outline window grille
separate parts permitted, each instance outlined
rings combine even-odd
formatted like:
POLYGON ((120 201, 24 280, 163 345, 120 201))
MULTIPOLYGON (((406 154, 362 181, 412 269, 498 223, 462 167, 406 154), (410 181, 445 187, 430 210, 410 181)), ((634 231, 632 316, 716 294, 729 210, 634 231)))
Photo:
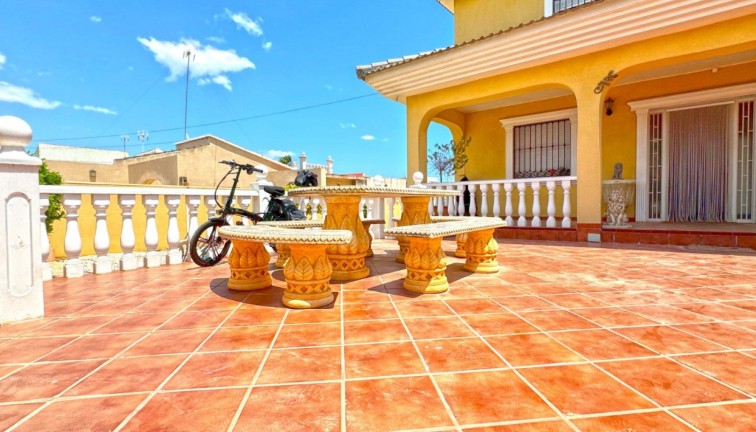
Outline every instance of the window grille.
POLYGON ((648 189, 649 219, 654 220, 661 220, 662 216, 662 210, 661 206, 662 200, 662 139, 663 126, 662 122, 663 116, 662 112, 649 115, 649 131, 648 135, 649 139, 648 164, 648 189))
POLYGON ((585 4, 590 3, 597 0, 553 0, 553 12, 556 13, 585 4))
POLYGON ((738 104, 738 129, 736 142, 737 148, 737 163, 736 167, 737 171, 736 194, 736 216, 738 221, 752 221, 754 217, 753 212, 754 184, 754 101, 746 101, 738 104))
POLYGON ((567 119, 520 126, 516 126, 513 131, 514 141, 514 178, 530 178, 564 176, 571 176, 571 122, 567 119))

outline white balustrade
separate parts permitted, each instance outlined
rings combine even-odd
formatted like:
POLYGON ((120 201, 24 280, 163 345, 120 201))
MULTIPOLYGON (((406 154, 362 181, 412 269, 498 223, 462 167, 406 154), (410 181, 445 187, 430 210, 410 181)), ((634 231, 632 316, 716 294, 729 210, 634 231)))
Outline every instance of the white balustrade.
MULTIPOLYGON (((247 196, 240 196, 238 199, 241 208, 247 211, 248 211, 252 201, 251 197, 247 196)), ((244 226, 248 226, 252 224, 252 222, 249 218, 243 217, 242 216, 241 221, 244 226)))
POLYGON ((110 240, 106 220, 107 212, 110 202, 110 194, 95 194, 91 196, 92 204, 95 209, 95 226, 94 249, 97 257, 93 266, 93 272, 96 274, 103 274, 112 272, 112 263, 108 255, 110 244, 110 240))
MULTIPOLYGON (((46 200, 50 194, 62 194, 63 206, 66 211, 65 254, 64 275, 69 278, 84 275, 84 266, 81 259, 82 241, 79 226, 84 224, 95 227, 94 248, 96 254, 93 271, 97 273, 106 272, 106 268, 113 269, 113 261, 107 257, 112 244, 108 234, 108 224, 114 216, 108 218, 107 211, 110 205, 119 205, 121 212, 121 232, 118 244, 123 253, 118 262, 120 270, 133 270, 142 265, 149 267, 161 265, 161 255, 167 254, 166 264, 182 263, 181 242, 182 238, 187 238, 196 230, 200 222, 198 217, 200 204, 204 203, 208 210, 208 217, 216 217, 213 189, 190 189, 186 188, 76 185, 56 186, 42 185, 40 189, 41 206, 40 225, 44 225, 46 200), (145 210, 144 232, 134 232, 133 213, 139 195, 145 210), (83 195, 91 195, 91 203, 95 210, 94 218, 79 215, 83 195), (161 197, 168 211, 168 226, 157 227, 156 213, 161 201, 161 197), (187 215, 187 234, 182 237, 178 222, 178 215, 183 196, 187 215), (138 262, 135 252, 137 234, 144 237, 146 249, 143 263, 138 262), (169 250, 158 252, 158 244, 167 244, 169 250), (110 201, 113 195, 117 196, 117 202, 110 201)), ((257 190, 236 190, 237 202, 245 209, 258 204, 259 196, 257 190)), ((51 248, 42 246, 41 256, 44 262, 51 248)), ((229 195, 229 190, 218 190, 219 197, 229 195)), ((43 236, 43 242, 48 241, 47 236, 43 236)))
POLYGON ((440 215, 445 213, 455 216, 465 214, 463 194, 466 186, 470 194, 469 215, 504 217, 508 226, 528 227, 526 226, 543 227, 541 189, 545 186, 549 195, 544 198, 547 216, 545 228, 571 228, 571 212, 570 193, 573 183, 577 183, 577 177, 546 177, 544 178, 496 180, 470 181, 442 183, 430 183, 425 186, 433 189, 456 190, 461 194, 457 197, 440 198, 435 201, 434 212, 440 215), (563 201, 560 222, 556 207, 556 203, 560 195, 563 201), (480 192, 479 210, 476 198, 478 188, 480 192), (500 200, 504 200, 502 216, 502 204, 500 200), (502 188, 504 192, 502 197, 500 192, 502 188))
POLYGON ((46 218, 47 220, 46 212, 49 207, 49 194, 41 193, 40 196, 40 226, 41 240, 40 247, 41 245, 42 268, 42 280, 44 281, 52 279, 52 271, 48 261, 50 252, 50 245, 46 229, 46 218))

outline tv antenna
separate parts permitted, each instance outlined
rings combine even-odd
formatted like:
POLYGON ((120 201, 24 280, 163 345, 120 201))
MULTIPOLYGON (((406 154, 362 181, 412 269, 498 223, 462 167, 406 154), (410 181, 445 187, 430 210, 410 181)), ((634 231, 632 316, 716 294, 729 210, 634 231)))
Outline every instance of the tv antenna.
POLYGON ((140 141, 142 145, 142 153, 144 153, 144 145, 145 141, 148 141, 149 137, 149 132, 144 130, 140 130, 138 131, 137 132, 137 136, 140 141))
POLYGON ((189 139, 187 132, 187 125, 188 103, 188 91, 190 71, 190 61, 195 59, 195 55, 191 49, 187 49, 183 54, 183 58, 187 59, 186 81, 185 102, 185 114, 184 131, 184 135, 185 139, 189 139))
MULTIPOLYGON (((120 138, 123 144, 123 150, 126 154, 126 142, 129 141, 129 135, 125 134, 123 135, 121 135, 120 138)), ((128 152, 127 155, 126 157, 128 157, 128 152)))

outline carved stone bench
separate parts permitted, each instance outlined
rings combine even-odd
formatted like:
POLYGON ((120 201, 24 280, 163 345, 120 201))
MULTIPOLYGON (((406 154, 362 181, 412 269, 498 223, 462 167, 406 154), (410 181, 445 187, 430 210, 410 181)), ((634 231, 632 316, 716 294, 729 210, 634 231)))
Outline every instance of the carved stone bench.
POLYGON ((374 254, 372 248, 372 244, 373 236, 370 230, 370 225, 376 225, 385 224, 385 221, 382 219, 361 219, 362 223, 365 230, 368 234, 368 249, 366 253, 366 257, 372 257, 374 254))
MULTIPOLYGON (((323 227, 323 220, 297 220, 295 221, 261 221, 257 223, 257 225, 266 226, 272 226, 280 228, 300 229, 319 228, 323 227)), ((275 264, 277 268, 284 268, 286 263, 290 256, 290 249, 287 243, 276 243, 277 260, 275 264)))
POLYGON ((464 220, 443 222, 388 228, 384 232, 390 235, 406 237, 410 242, 408 251, 405 257, 407 273, 403 286, 408 291, 416 293, 440 293, 448 290, 448 281, 445 274, 447 257, 441 247, 442 237, 467 233, 468 237, 465 245, 466 255, 465 270, 477 273, 497 273, 499 268, 496 258, 498 245, 492 234, 496 228, 506 226, 505 222, 498 218, 478 217, 469 217, 464 220))
POLYGON ((219 231, 219 235, 232 241, 233 248, 228 261, 231 268, 231 276, 228 283, 230 289, 247 291, 267 288, 273 284, 268 269, 270 257, 263 244, 268 243, 284 243, 289 245, 291 255, 284 268, 284 275, 287 285, 281 302, 288 307, 301 309, 318 307, 327 305, 335 301, 329 284, 332 272, 332 268, 325 251, 329 245, 349 244, 353 234, 346 230, 306 230, 255 225, 257 226, 232 226, 222 227, 219 231))
MULTIPOLYGON (((465 248, 465 244, 468 237, 467 233, 456 234, 456 245, 455 256, 459 258, 466 258, 465 248)), ((431 216, 431 221, 434 223, 448 222, 463 221, 470 218, 463 216, 431 216)))

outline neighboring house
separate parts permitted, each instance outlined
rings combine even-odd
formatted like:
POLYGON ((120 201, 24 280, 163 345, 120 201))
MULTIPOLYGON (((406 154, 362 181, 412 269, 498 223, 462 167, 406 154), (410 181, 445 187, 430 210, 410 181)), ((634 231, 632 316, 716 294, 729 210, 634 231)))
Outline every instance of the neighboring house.
POLYGON ((756 222, 756 177, 754 173, 754 103, 756 92, 756 3, 752 0, 582 0, 438 0, 454 17, 455 46, 356 68, 359 77, 383 95, 407 106, 407 176, 418 170, 427 175, 427 127, 432 120, 448 127, 454 138, 472 137, 465 173, 470 180, 533 178, 576 175, 576 207, 578 239, 602 232, 602 180, 611 179, 615 163, 624 163, 624 177, 636 180, 636 204, 627 214, 638 221, 756 222))
MULTIPOLYGON (((124 157, 126 153, 92 149, 86 149, 45 144, 40 144, 36 155, 46 161, 51 170, 59 171, 66 182, 87 182, 133 184, 170 185, 201 187, 215 187, 228 170, 228 166, 219 164, 221 160, 234 160, 239 163, 250 163, 258 167, 265 167, 271 172, 295 170, 289 166, 211 135, 200 137, 177 143, 175 151, 150 151, 131 157, 124 157)), ((243 185, 255 181, 258 176, 243 174, 243 185)), ((223 186, 230 187, 232 179, 226 179, 223 186)))

